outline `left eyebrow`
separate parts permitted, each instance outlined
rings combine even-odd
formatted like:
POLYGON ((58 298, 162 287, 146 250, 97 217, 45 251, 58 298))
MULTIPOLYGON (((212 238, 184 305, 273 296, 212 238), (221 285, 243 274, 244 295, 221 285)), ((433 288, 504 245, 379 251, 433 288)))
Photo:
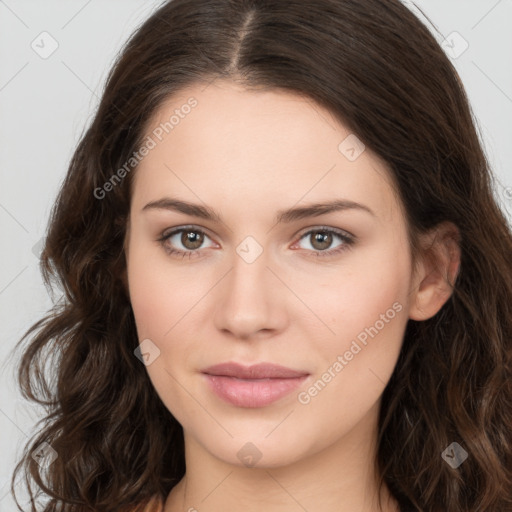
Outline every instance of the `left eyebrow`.
POLYGON ((338 211, 351 210, 359 210, 371 214, 372 216, 376 216, 374 212, 367 206, 356 202, 344 199, 337 199, 332 201, 320 203, 315 203, 301 207, 291 208, 283 211, 279 211, 276 217, 276 223, 287 223, 306 218, 319 216, 325 214, 338 211))
MULTIPOLYGON (((377 215, 367 206, 356 202, 344 199, 337 199, 332 201, 312 204, 278 211, 276 216, 275 223, 289 223, 306 218, 314 217, 338 211, 353 210, 357 210, 368 213, 373 216, 377 215)), ((143 211, 153 209, 162 209, 174 211, 208 220, 215 222, 222 222, 220 214, 208 206, 204 206, 173 198, 166 197, 146 204, 142 209, 143 211)))

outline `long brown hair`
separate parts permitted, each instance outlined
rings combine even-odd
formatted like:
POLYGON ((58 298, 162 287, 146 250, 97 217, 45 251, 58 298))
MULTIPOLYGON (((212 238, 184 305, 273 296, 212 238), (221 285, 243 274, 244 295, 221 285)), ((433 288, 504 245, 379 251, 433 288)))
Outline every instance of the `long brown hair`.
POLYGON ((185 472, 183 430, 158 397, 141 362, 133 355, 138 343, 133 314, 123 281, 125 262, 123 245, 130 204, 130 186, 137 166, 126 166, 143 142, 148 121, 165 99, 189 85, 224 77, 250 87, 296 91, 329 110, 390 166, 405 213, 413 255, 417 255, 418 236, 446 220, 454 223, 460 231, 461 265, 451 298, 433 318, 422 322, 409 320, 397 366, 383 394, 379 424, 377 465, 379 474, 401 506, 427 511, 512 511, 512 232, 493 195, 493 175, 486 160, 462 83, 453 66, 425 25, 397 0, 176 0, 165 3, 132 35, 110 73, 96 115, 79 142, 52 212, 40 265, 46 285, 61 287, 64 299, 26 332, 18 379, 24 396, 47 407, 47 416, 16 467, 12 483, 22 468, 31 498, 33 481, 47 498, 44 511, 112 511, 140 510, 154 498, 163 501, 185 472), (440 454, 455 441, 469 454, 458 468, 450 467, 440 454), (46 442, 59 456, 45 469, 30 454, 46 442))

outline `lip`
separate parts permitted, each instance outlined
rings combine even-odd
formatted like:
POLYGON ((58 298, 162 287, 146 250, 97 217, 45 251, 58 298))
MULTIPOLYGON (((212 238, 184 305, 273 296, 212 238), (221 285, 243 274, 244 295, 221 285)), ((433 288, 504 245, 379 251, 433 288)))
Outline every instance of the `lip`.
POLYGON ((208 367, 202 371, 211 390, 219 397, 230 404, 240 407, 252 408, 263 407, 272 403, 289 394, 301 384, 308 377, 309 373, 295 370, 282 366, 269 363, 262 363, 250 366, 246 366, 232 362, 228 362, 208 367))

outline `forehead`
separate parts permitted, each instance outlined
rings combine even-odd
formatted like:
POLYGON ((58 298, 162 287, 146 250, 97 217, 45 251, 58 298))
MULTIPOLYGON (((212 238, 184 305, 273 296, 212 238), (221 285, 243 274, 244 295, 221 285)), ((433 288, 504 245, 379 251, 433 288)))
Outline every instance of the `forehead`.
POLYGON ((328 111, 308 98, 292 92, 281 90, 248 90, 231 82, 218 81, 208 85, 198 84, 182 90, 165 101, 147 124, 145 136, 154 140, 154 146, 140 163, 135 174, 134 201, 151 200, 167 191, 194 200, 206 198, 220 202, 234 198, 245 202, 246 206, 256 203, 270 207, 296 204, 299 200, 310 202, 335 196, 372 204, 372 208, 383 216, 389 217, 398 206, 392 189, 389 171, 385 163, 367 148, 354 160, 354 154, 346 153, 347 145, 355 146, 356 153, 362 149, 354 135, 328 111))

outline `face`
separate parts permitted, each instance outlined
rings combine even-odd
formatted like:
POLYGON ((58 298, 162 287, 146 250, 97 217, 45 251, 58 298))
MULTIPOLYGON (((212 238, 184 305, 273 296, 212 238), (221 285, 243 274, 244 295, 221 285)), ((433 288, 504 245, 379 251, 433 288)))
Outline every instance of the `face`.
POLYGON ((260 458, 259 465, 270 467, 294 462, 344 442, 351 431, 376 419, 380 397, 397 361, 407 320, 412 281, 412 266, 405 221, 384 162, 357 143, 355 137, 327 111, 303 97, 284 91, 249 91, 227 81, 187 88, 164 103, 147 128, 149 150, 135 172, 126 247, 128 287, 139 337, 147 355, 147 371, 159 397, 183 427, 186 441, 230 464, 242 465, 246 456, 260 458), (237 363, 245 368, 262 362, 287 368, 295 374, 263 365, 258 373, 243 373, 237 366, 210 369, 222 363, 237 363), (172 129, 168 120, 174 115, 172 129))

